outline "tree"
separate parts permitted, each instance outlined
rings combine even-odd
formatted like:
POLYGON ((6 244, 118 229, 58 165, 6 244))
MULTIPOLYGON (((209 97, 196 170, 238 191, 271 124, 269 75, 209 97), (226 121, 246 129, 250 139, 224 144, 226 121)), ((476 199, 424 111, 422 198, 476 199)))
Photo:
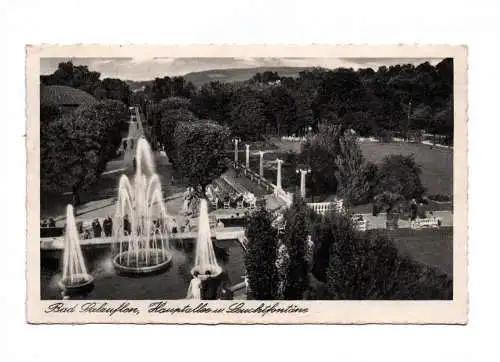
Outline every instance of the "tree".
POLYGON ((289 300, 302 300, 305 292, 308 287, 308 277, 307 244, 308 230, 306 221, 307 207, 305 203, 301 197, 295 196, 292 206, 288 209, 285 216, 286 224, 283 239, 285 245, 288 252, 289 262, 286 277, 286 282, 284 290, 284 299, 289 300))
POLYGON ((73 193, 73 203, 76 207, 80 202, 79 196, 81 191, 87 188, 97 180, 98 176, 96 171, 99 164, 101 148, 99 141, 99 135, 93 124, 87 122, 83 122, 72 114, 69 114, 47 125, 41 125, 40 174, 41 187, 43 191, 62 193, 69 190, 73 193))
POLYGON ((312 228, 313 240, 317 240, 316 256, 313 272, 318 280, 325 282, 327 291, 325 299, 346 300, 395 300, 452 299, 452 280, 445 274, 440 273, 435 269, 424 265, 400 254, 393 241, 383 232, 376 231, 358 232, 353 229, 352 223, 347 215, 333 213, 316 222, 312 228))
POLYGON ((164 145, 167 154, 170 160, 175 164, 175 141, 174 136, 176 127, 179 122, 193 122, 198 121, 198 118, 189 110, 185 108, 178 108, 176 109, 167 109, 162 112, 162 117, 160 123, 160 135, 159 139, 161 144, 164 145))
POLYGON ((356 242, 356 233, 349 219, 348 215, 332 212, 332 213, 320 218, 315 215, 314 220, 310 215, 311 225, 311 236, 315 243, 314 262, 312 272, 317 279, 323 282, 327 282, 327 269, 330 264, 330 250, 333 244, 340 241, 343 241, 347 244, 356 242))
POLYGON ((90 71, 87 66, 76 66, 70 61, 66 62, 63 62, 58 65, 58 69, 51 75, 41 76, 41 84, 48 85, 64 85, 79 89, 91 94, 95 95, 97 89, 101 86, 100 72, 90 71))
POLYGON ((342 131, 341 126, 330 124, 319 124, 317 133, 310 137, 303 143, 301 153, 299 158, 301 163, 307 165, 311 170, 311 175, 308 179, 309 187, 318 193, 333 192, 337 192, 337 179, 335 174, 337 171, 337 167, 334 161, 338 154, 339 147, 338 140, 342 131))
POLYGON ((262 94, 263 101, 266 107, 268 116, 268 120, 279 138, 282 132, 289 135, 296 132, 300 128, 299 121, 297 117, 297 110, 294 98, 290 94, 284 87, 272 87, 266 89, 262 94))
POLYGON ((379 234, 369 234, 364 237, 359 236, 352 242, 346 242, 341 239, 335 240, 330 250, 330 258, 327 270, 327 284, 328 294, 331 299, 354 300, 390 299, 401 280, 398 279, 400 259, 397 249, 389 239, 379 234))
POLYGON ((61 110, 56 104, 52 103, 43 103, 45 104, 40 104, 40 123, 47 124, 57 119, 61 116, 61 110))
POLYGON ((188 122, 179 122, 176 127, 175 132, 175 152, 176 166, 190 186, 201 186, 204 195, 206 186, 219 176, 226 170, 225 153, 224 147, 230 135, 229 129, 214 122, 206 121, 188 122))
POLYGON ((339 189, 338 192, 339 196, 342 197, 347 205, 355 205, 363 202, 370 198, 370 183, 368 178, 368 174, 367 165, 357 141, 357 136, 349 131, 346 131, 339 139, 339 152, 335 160, 338 170, 339 189))
POLYGON ((245 256, 245 266, 248 279, 251 299, 264 300, 272 300, 277 299, 278 277, 276 266, 277 250, 277 232, 272 226, 271 214, 263 208, 251 216, 246 229, 246 236, 248 240, 248 247, 245 256))
POLYGON ((116 150, 121 141, 121 131, 126 124, 128 114, 125 105, 119 101, 107 100, 96 104, 81 106, 75 111, 47 124, 41 124, 40 158, 41 162, 41 188, 45 191, 61 193, 70 190, 73 194, 73 202, 76 207, 80 202, 80 193, 95 182, 105 168, 106 163, 116 154, 116 150))
POLYGON ((267 120, 265 116, 265 105, 250 89, 243 89, 236 94, 232 99, 232 109, 230 114, 231 118, 231 127, 234 134, 236 136, 246 140, 259 140, 262 136, 262 131, 265 127, 267 120))
POLYGON ((99 143, 100 147, 98 173, 99 174, 104 170, 108 161, 116 156, 116 150, 120 145, 122 138, 122 132, 127 130, 128 125, 129 115, 127 108, 121 101, 108 99, 92 105, 83 105, 77 108, 74 113, 79 122, 83 122, 94 125, 94 129, 97 133, 94 139, 99 143))
POLYGON ((123 81, 119 79, 113 78, 106 78, 102 80, 102 87, 105 92, 104 98, 118 100, 122 102, 126 105, 129 105, 130 96, 131 94, 129 86, 123 81))
POLYGON ((392 193, 401 195, 407 200, 414 198, 420 199, 425 190, 420 179, 421 170, 420 166, 416 164, 413 155, 408 156, 400 155, 389 155, 384 158, 378 169, 376 192, 378 194, 388 191, 392 193))
POLYGON ((219 123, 229 125, 230 123, 231 100, 233 91, 233 85, 229 83, 224 83, 217 81, 205 84, 200 88, 192 98, 192 109, 201 119, 212 119, 218 121, 219 123))

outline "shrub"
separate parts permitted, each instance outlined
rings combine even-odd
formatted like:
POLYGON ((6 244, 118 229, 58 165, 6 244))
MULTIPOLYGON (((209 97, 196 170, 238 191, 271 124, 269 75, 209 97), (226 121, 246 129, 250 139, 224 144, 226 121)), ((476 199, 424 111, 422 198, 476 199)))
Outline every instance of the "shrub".
POLYGON ((344 300, 437 300, 452 299, 453 293, 452 278, 435 269, 400 254, 394 243, 384 232, 374 231, 363 233, 353 230, 350 219, 346 216, 333 213, 319 221, 317 219, 312 227, 312 235, 316 245, 316 252, 314 260, 313 275, 326 286, 326 295, 322 298, 344 300))
POLYGON ((247 251, 245 255, 245 266, 249 282, 249 287, 251 295, 246 297, 261 300, 272 300, 277 298, 278 281, 278 277, 276 265, 277 252, 278 248, 277 241, 277 232, 272 226, 271 215, 265 209, 261 209, 249 218, 246 233, 249 242, 247 251))
POLYGON ((385 157, 378 169, 377 182, 375 189, 376 194, 380 194, 384 192, 389 192, 401 195, 408 200, 412 198, 420 199, 425 190, 420 179, 421 170, 420 166, 416 164, 413 155, 408 156, 400 155, 391 155, 385 157))

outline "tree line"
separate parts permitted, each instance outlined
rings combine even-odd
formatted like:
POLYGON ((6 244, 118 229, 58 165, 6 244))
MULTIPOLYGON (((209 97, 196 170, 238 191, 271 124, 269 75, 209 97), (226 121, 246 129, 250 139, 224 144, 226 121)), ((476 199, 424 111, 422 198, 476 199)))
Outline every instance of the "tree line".
POLYGON ((379 67, 376 71, 370 68, 357 70, 342 68, 331 70, 316 68, 300 72, 298 77, 281 77, 275 72, 258 73, 247 81, 235 83, 211 82, 196 88, 182 77, 155 78, 143 91, 135 92, 133 98, 145 108, 157 106, 162 100, 171 97, 182 97, 190 100, 189 110, 202 119, 212 119, 230 128, 233 134, 247 140, 256 140, 268 135, 285 135, 300 134, 309 127, 315 128, 322 123, 335 123, 354 130, 360 135, 382 137, 389 132, 405 136, 411 131, 422 130, 446 136, 450 142, 453 135, 453 59, 448 57, 435 66, 427 62, 416 66, 409 64, 379 67))

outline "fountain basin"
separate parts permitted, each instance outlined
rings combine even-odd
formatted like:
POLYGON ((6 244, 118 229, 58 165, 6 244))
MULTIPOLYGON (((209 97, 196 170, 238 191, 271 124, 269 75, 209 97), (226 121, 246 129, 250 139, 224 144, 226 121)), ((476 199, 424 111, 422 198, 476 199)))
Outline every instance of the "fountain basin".
POLYGON ((199 265, 195 265, 191 270, 191 274, 194 276, 199 275, 206 278, 215 278, 219 276, 222 272, 222 268, 218 265, 212 265, 209 267, 203 267, 199 265))
POLYGON ((117 271, 129 274, 147 274, 159 271, 169 266, 172 260, 172 254, 168 252, 160 250, 152 250, 148 251, 140 251, 139 253, 138 264, 136 261, 137 252, 125 251, 116 255, 113 259, 113 263, 114 267, 117 271), (146 253, 148 253, 147 258, 147 263, 146 260, 146 253), (130 260, 129 264, 126 260, 130 260), (158 257, 158 263, 157 260, 157 255, 158 257))
POLYGON ((75 274, 72 279, 68 278, 61 279, 58 284, 59 289, 69 295, 76 294, 85 290, 93 288, 94 278, 89 274, 75 274))

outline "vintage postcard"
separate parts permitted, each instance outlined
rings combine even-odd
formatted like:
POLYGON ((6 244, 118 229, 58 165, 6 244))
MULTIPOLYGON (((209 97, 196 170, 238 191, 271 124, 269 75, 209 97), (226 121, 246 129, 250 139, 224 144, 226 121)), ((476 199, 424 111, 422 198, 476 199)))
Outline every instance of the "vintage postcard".
POLYGON ((467 322, 467 48, 463 46, 329 46, 211 45, 181 46, 27 45, 27 321, 33 323, 299 324, 432 323, 463 324, 467 322))

